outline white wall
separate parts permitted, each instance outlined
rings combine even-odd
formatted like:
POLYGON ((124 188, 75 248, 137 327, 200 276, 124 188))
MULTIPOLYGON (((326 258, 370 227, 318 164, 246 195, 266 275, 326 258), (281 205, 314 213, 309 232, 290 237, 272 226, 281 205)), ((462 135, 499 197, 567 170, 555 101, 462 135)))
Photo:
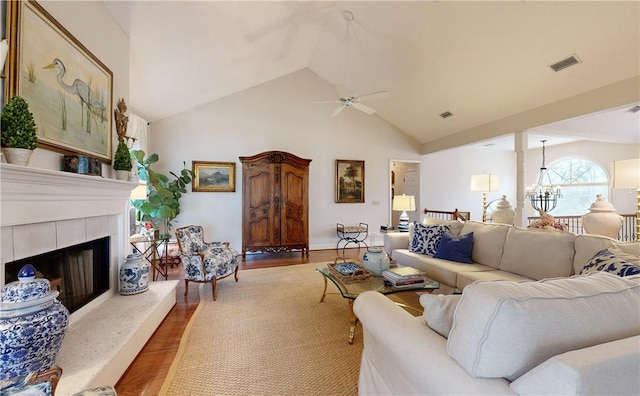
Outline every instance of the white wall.
POLYGON ((508 199, 515 208, 516 174, 516 158, 514 152, 507 152, 488 149, 476 149, 463 147, 424 155, 422 162, 422 198, 421 208, 452 211, 456 208, 461 211, 470 211, 472 220, 482 221, 482 193, 470 191, 471 176, 475 174, 490 173, 499 175, 499 191, 487 193, 487 203, 506 194, 508 199))
MULTIPOLYGON (((71 4, 63 1, 42 1, 37 2, 79 41, 110 69, 113 74, 113 107, 114 109, 118 99, 123 97, 127 99, 129 95, 129 47, 128 38, 105 8, 102 2, 88 1, 75 1, 71 4)), ((30 167, 57 170, 62 169, 62 154, 38 147, 34 152, 29 163, 30 167)), ((103 177, 111 177, 112 170, 111 166, 103 165, 103 177)), ((114 151, 117 138, 114 130, 112 139, 114 151)), ((7 4, 3 1, 2 8, 7 4)), ((2 17, 3 24, 6 18, 2 17)))
POLYGON ((156 152, 159 156, 158 171, 180 171, 184 160, 189 168, 193 160, 235 162, 237 168, 236 193, 215 193, 189 192, 183 199, 177 225, 199 224, 204 226, 207 241, 227 240, 237 249, 241 248, 242 171, 238 156, 248 156, 270 150, 287 151, 304 158, 312 159, 310 166, 309 228, 311 249, 334 248, 337 241, 336 222, 351 224, 365 221, 373 231, 387 223, 389 214, 389 159, 420 160, 418 144, 375 115, 370 116, 354 109, 346 109, 338 117, 330 118, 335 105, 312 103, 339 97, 336 90, 313 72, 305 69, 191 110, 187 112, 152 123, 149 138, 149 152, 156 152), (365 203, 335 204, 335 159, 365 160, 365 203))

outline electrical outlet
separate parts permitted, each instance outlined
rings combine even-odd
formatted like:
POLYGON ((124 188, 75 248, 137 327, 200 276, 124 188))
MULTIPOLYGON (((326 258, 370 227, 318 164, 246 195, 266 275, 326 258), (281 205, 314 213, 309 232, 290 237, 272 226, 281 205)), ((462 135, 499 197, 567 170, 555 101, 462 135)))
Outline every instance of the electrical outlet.
POLYGON ((380 205, 380 201, 377 200, 373 200, 372 203, 373 206, 378 206, 380 205))

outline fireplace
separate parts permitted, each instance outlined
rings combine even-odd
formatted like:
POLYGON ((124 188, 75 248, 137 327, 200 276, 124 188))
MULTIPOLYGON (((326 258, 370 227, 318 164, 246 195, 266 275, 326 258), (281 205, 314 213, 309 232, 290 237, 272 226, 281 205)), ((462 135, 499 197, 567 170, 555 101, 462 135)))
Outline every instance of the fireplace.
MULTIPOLYGON (((75 262, 74 267, 80 267, 79 260, 83 253, 72 259, 68 253, 74 249, 81 250, 99 240, 103 246, 91 248, 93 259, 103 259, 100 268, 91 267, 103 284, 93 284, 94 290, 88 295, 76 285, 77 291, 68 296, 66 286, 72 287, 70 277, 65 282, 63 268, 72 269, 72 263, 58 265, 54 268, 36 267, 47 278, 53 281, 55 288, 65 286, 60 297, 69 297, 65 304, 72 314, 70 319, 72 323, 110 297, 118 291, 118 267, 128 252, 128 227, 129 193, 137 184, 98 177, 34 168, 3 164, 1 166, 1 184, 2 226, 1 243, 0 286, 14 280, 15 272, 25 263, 35 259, 43 263, 52 260, 45 257, 58 257, 66 255, 75 262)), ((87 269, 66 275, 79 278, 87 273, 87 269)))
POLYGON ((106 237, 16 261, 5 263, 5 279, 7 283, 17 280, 18 273, 25 264, 32 264, 37 272, 37 277, 45 278, 50 281, 51 289, 59 291, 58 300, 72 313, 76 311, 110 289, 109 268, 109 253, 110 237, 106 237))
MULTIPOLYGON (((0 286, 10 281, 13 263, 47 254, 79 248, 81 252, 91 250, 92 254, 86 253, 74 254, 105 255, 108 266, 97 270, 107 289, 99 295, 84 299, 85 304, 72 313, 60 354, 56 362, 64 369, 56 393, 64 395, 103 385, 114 385, 156 329, 175 303, 177 280, 150 282, 149 291, 131 296, 123 296, 118 293, 118 268, 131 249, 129 242, 129 194, 137 184, 105 178, 1 163, 0 168, 1 237, 0 242, 0 286), (94 242, 107 240, 106 245, 88 249, 94 242)), ((59 275, 47 273, 38 267, 48 278, 59 275)))

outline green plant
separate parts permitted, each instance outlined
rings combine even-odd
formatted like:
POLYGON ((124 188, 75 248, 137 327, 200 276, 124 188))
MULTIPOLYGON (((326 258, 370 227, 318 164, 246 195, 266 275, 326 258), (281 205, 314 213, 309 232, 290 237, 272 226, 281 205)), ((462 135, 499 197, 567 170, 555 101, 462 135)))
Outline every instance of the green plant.
POLYGON ((132 167, 132 163, 131 156, 130 152, 125 142, 119 142, 114 156, 113 167, 114 170, 131 171, 132 167))
POLYGON ((180 199, 182 195, 187 193, 186 186, 193 181, 194 174, 190 169, 183 168, 179 175, 169 172, 175 179, 170 181, 168 176, 157 172, 151 169, 151 165, 157 162, 159 158, 157 154, 152 154, 145 158, 145 152, 141 150, 135 150, 131 153, 137 161, 138 178, 147 182, 147 201, 134 201, 133 204, 141 214, 141 221, 151 221, 155 229, 158 229, 161 222, 166 222, 168 231, 172 226, 172 222, 180 212, 180 199))
POLYGON ((36 148, 38 144, 38 140, 36 132, 36 128, 33 115, 28 109, 28 105, 22 97, 14 96, 8 102, 2 109, 0 122, 1 124, 1 143, 2 147, 13 148, 19 148, 32 150, 36 148))

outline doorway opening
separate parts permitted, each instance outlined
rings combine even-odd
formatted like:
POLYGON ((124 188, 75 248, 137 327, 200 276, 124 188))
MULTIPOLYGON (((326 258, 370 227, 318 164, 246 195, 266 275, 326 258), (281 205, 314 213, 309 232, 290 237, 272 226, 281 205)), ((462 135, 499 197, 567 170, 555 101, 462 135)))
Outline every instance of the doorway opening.
POLYGON ((413 160, 390 160, 389 170, 390 180, 389 220, 389 224, 397 230, 401 211, 393 211, 393 201, 396 195, 412 195, 415 197, 416 211, 406 211, 409 218, 409 223, 418 222, 420 219, 420 201, 421 203, 420 194, 420 166, 421 162, 413 160))

